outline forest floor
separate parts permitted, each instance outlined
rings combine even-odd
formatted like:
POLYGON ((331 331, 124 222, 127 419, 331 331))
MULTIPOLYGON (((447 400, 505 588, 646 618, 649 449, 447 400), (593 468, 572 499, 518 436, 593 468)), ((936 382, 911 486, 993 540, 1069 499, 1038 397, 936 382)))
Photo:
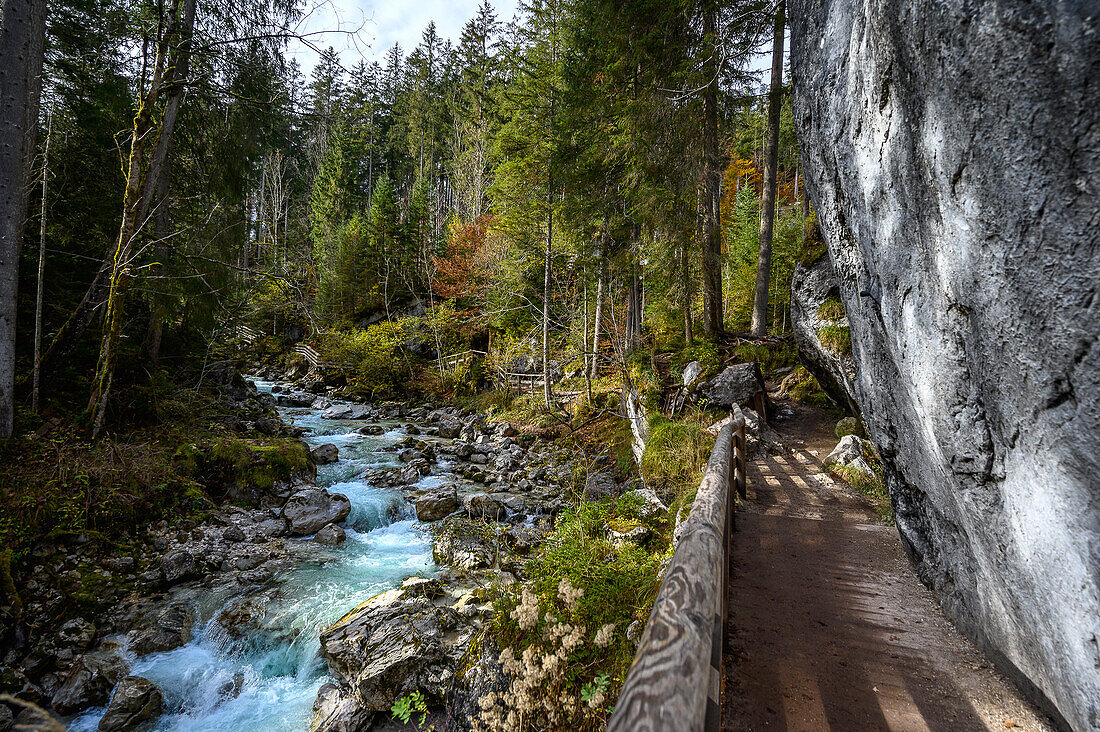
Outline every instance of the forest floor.
POLYGON ((950 730, 1054 730, 1048 721, 945 619, 931 592, 920 583, 903 549, 896 528, 884 525, 869 499, 825 474, 822 461, 836 443, 829 414, 811 407, 781 403, 795 414, 775 425, 788 452, 760 456, 748 465, 748 499, 739 506, 733 540, 723 685, 723 728, 743 731, 900 730, 911 732, 950 730))

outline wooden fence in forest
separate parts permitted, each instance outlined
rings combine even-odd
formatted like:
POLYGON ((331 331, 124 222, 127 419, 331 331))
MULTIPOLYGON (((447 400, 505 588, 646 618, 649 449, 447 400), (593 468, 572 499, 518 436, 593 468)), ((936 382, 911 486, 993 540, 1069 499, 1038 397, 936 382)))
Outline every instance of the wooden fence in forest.
POLYGON ((448 356, 441 359, 442 368, 444 372, 454 372, 461 366, 477 358, 485 356, 487 352, 474 349, 471 349, 466 351, 448 356))
POLYGON ((303 344, 297 344, 291 349, 294 353, 299 355, 306 359, 314 369, 320 369, 327 368, 329 364, 323 361, 319 353, 309 345, 303 344))
POLYGON ((664 578, 608 727, 609 732, 644 730, 648 732, 708 732, 721 728, 720 699, 721 669, 726 620, 730 549, 736 494, 744 498, 746 489, 745 417, 735 405, 730 421, 719 433, 696 498, 669 567, 664 578))

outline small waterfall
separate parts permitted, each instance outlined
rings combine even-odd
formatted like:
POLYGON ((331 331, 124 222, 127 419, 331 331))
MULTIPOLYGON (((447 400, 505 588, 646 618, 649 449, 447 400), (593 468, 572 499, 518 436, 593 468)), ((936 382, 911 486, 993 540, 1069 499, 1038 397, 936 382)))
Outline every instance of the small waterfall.
MULTIPOLYGON (((283 418, 311 431, 304 439, 312 445, 335 444, 340 450, 340 461, 318 468, 318 483, 331 491, 347 495, 353 508, 345 524, 347 540, 317 561, 294 567, 260 589, 232 596, 196 598, 204 617, 190 642, 179 649, 135 659, 131 673, 149 678, 163 691, 166 709, 153 728, 160 732, 288 732, 307 729, 317 689, 328 679, 326 665, 318 655, 320 631, 359 603, 398 584, 408 575, 433 573, 432 542, 415 519, 415 511, 398 490, 371 486, 362 476, 368 471, 399 465, 395 453, 384 451, 405 436, 394 428, 369 436, 356 432, 366 422, 322 420, 318 410, 283 409, 283 418), (225 608, 237 610, 242 599, 249 598, 249 620, 231 632, 217 619, 225 608)), ((104 709, 87 712, 70 722, 72 732, 94 732, 104 709)), ((440 483, 439 476, 426 476, 421 482, 426 488, 440 483)), ((271 383, 256 382, 262 390, 270 390, 271 383)))

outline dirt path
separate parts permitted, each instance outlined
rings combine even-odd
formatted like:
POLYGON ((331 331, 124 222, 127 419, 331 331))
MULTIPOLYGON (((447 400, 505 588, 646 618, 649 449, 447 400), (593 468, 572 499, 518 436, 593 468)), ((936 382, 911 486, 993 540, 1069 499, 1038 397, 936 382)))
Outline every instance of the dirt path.
POLYGON ((866 498, 824 475, 820 462, 835 444, 831 421, 823 412, 797 407, 795 416, 778 424, 778 431, 791 452, 781 456, 764 456, 750 464, 748 499, 739 509, 733 545, 727 648, 723 684, 723 729, 743 731, 897 730, 902 731, 1053 730, 1052 726, 946 621, 929 591, 917 580, 893 526, 884 526, 866 498))

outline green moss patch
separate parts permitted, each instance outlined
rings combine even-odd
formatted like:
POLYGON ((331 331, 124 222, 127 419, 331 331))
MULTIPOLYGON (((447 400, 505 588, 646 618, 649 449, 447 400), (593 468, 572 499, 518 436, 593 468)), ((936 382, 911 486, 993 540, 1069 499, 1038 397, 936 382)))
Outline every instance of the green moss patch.
POLYGON ((847 318, 845 309, 840 299, 836 297, 830 297, 823 302, 818 308, 817 313, 817 317, 821 320, 837 323, 847 318))
POLYGON ((825 349, 837 355, 850 355, 852 352, 851 336, 849 327, 843 326, 825 326, 817 330, 817 334, 820 342, 825 349))

